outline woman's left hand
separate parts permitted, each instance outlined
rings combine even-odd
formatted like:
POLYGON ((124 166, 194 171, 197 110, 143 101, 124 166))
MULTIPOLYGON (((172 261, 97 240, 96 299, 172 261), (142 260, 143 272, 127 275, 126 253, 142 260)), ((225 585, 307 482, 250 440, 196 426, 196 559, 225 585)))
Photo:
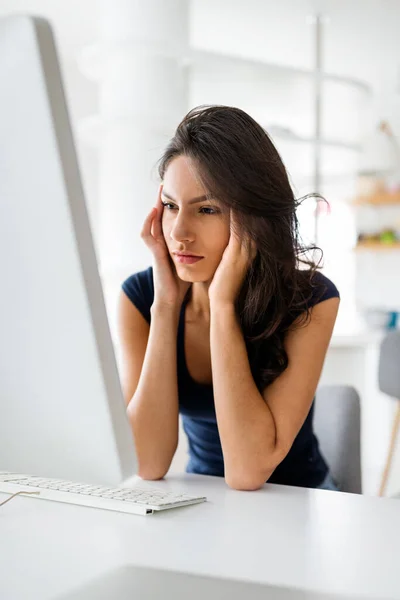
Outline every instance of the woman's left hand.
POLYGON ((236 232, 240 230, 232 209, 230 212, 230 237, 229 242, 225 250, 208 290, 210 304, 233 305, 239 292, 247 272, 256 255, 257 251, 254 242, 250 240, 247 245, 244 239, 240 239, 236 232))

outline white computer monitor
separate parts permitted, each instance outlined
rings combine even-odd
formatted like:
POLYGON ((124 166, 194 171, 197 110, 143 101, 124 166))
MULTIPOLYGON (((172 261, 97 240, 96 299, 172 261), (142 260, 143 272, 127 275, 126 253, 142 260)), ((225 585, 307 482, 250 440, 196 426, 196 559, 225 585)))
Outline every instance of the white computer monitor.
POLYGON ((133 437, 127 418, 107 316, 57 56, 51 28, 45 20, 26 16, 11 16, 0 20, 0 386, 0 470, 110 485, 118 485, 136 472, 136 461, 133 437))

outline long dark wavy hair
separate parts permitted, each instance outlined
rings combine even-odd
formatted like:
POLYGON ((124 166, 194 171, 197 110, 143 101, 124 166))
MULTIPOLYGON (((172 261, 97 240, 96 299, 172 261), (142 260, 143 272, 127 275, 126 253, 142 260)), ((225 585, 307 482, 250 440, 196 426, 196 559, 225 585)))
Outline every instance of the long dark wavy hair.
POLYGON ((285 336, 290 327, 306 325, 310 316, 310 299, 323 294, 321 283, 315 275, 318 266, 308 255, 309 251, 321 250, 315 246, 304 247, 300 241, 296 211, 302 200, 318 194, 310 194, 298 200, 294 196, 285 167, 278 152, 266 131, 248 114, 236 107, 218 106, 197 106, 183 118, 159 162, 158 171, 162 181, 169 163, 178 156, 184 155, 191 159, 208 195, 220 201, 223 206, 234 211, 240 223, 240 235, 247 234, 256 244, 257 254, 248 271, 236 302, 236 306, 247 349, 253 377, 260 391, 275 380, 288 366, 288 357, 284 347, 285 336))

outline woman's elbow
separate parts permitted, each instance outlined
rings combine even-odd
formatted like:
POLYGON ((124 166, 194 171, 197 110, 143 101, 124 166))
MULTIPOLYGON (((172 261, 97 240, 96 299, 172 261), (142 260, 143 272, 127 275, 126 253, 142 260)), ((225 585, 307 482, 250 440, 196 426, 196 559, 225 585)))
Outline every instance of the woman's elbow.
POLYGON ((138 475, 142 480, 146 480, 153 481, 160 480, 164 478, 168 471, 168 468, 167 470, 163 469, 139 469, 138 474, 138 475))
POLYGON ((249 480, 247 482, 243 479, 239 479, 224 477, 227 484, 231 489, 239 491, 255 491, 259 489, 264 485, 265 481, 262 482, 249 480))
POLYGON ((139 461, 137 474, 140 478, 144 480, 154 481, 163 479, 168 473, 171 461, 154 462, 148 461, 139 461))
POLYGON ((253 491, 260 489, 266 483, 285 456, 286 452, 277 452, 268 462, 268 463, 260 468, 256 471, 252 470, 249 468, 245 468, 240 472, 237 470, 225 470, 225 481, 229 487, 236 490, 253 491))
POLYGON ((258 474, 254 474, 246 473, 248 474, 228 473, 225 474, 225 480, 228 486, 232 489, 240 491, 255 491, 263 487, 272 472, 268 474, 263 472, 258 474))

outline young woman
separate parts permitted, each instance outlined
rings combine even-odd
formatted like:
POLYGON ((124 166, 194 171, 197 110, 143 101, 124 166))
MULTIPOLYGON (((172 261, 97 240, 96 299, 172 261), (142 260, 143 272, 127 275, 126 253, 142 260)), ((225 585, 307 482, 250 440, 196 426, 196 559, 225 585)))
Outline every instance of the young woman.
POLYGON ((339 306, 339 294, 334 284, 318 271, 299 243, 295 200, 283 162, 266 132, 245 112, 225 105, 192 109, 179 125, 159 164, 161 182, 157 203, 145 220, 141 237, 153 253, 153 266, 129 277, 122 285, 119 308, 119 334, 122 345, 122 383, 137 450, 140 477, 147 479, 161 479, 167 472, 177 447, 179 412, 190 444, 187 472, 225 477, 228 486, 242 490, 256 490, 266 482, 308 487, 336 488, 313 431, 313 400, 339 306))

